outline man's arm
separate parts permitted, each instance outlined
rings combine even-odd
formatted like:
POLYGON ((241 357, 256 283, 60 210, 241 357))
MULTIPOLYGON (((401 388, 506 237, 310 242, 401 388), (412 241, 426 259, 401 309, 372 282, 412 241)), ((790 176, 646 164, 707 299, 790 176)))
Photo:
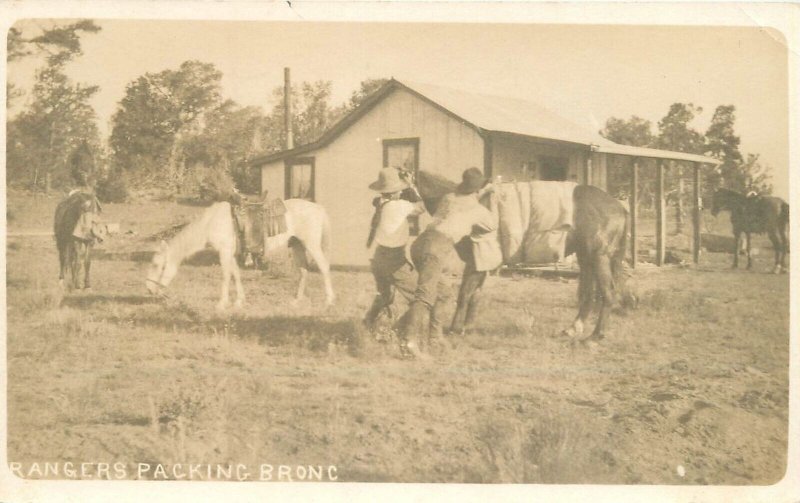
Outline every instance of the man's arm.
POLYGON ((491 210, 478 203, 474 212, 475 218, 473 225, 473 229, 483 233, 494 231, 498 228, 498 222, 499 218, 497 212, 495 210, 496 205, 495 196, 490 197, 490 204, 491 210))

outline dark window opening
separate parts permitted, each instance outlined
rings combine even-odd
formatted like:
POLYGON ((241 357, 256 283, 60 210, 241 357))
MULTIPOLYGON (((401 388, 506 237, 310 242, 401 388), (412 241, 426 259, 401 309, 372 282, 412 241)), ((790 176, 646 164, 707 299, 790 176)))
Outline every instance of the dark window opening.
POLYGON ((563 181, 567 179, 568 169, 568 157, 548 156, 539 156, 539 179, 546 181, 563 181))

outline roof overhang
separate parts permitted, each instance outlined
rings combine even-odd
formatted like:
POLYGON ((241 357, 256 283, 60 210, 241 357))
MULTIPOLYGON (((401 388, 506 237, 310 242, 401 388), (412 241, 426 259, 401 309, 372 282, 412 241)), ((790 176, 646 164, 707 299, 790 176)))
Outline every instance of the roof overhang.
POLYGON ((693 162, 714 165, 721 165, 721 161, 711 157, 695 154, 633 146, 618 144, 608 144, 604 145, 591 145, 592 151, 603 153, 629 156, 633 157, 663 159, 693 162))

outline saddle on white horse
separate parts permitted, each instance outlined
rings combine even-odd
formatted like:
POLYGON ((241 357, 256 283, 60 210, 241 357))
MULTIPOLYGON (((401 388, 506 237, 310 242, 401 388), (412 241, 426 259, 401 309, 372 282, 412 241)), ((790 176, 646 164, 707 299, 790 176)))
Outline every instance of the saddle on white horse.
POLYGON ((232 207, 233 215, 235 222, 240 245, 238 249, 243 253, 251 253, 257 255, 263 255, 266 250, 265 239, 287 232, 287 226, 286 217, 287 209, 282 199, 276 198, 270 201, 254 202, 244 202, 232 207))

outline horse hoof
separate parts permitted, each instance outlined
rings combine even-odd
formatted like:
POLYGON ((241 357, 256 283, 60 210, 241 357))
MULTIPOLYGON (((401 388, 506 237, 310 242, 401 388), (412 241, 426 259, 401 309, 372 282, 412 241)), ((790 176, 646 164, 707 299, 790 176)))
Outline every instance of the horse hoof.
POLYGON ((571 326, 563 330, 561 333, 564 336, 575 339, 580 337, 583 333, 584 326, 581 320, 576 320, 571 326))
POLYGON ((221 312, 225 311, 229 307, 229 303, 221 303, 223 302, 219 303, 215 306, 216 311, 221 312))
POLYGON ((244 301, 242 300, 237 300, 236 302, 235 300, 234 307, 236 309, 242 309, 244 306, 244 301))

